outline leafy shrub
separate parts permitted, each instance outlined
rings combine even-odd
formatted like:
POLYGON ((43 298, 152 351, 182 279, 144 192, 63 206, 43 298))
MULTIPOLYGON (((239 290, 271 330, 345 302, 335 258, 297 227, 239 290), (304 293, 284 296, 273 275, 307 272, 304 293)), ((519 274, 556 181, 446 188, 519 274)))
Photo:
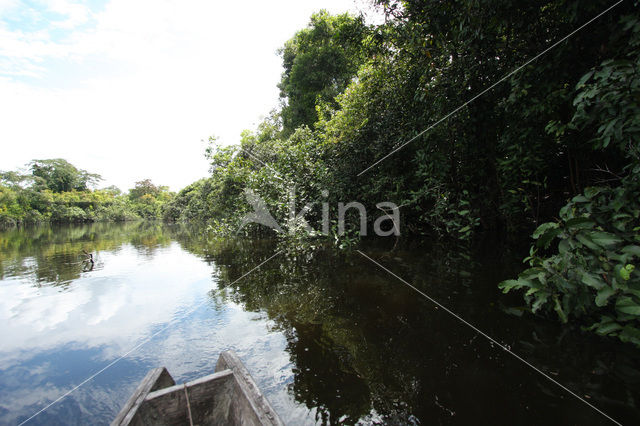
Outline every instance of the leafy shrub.
POLYGON ((16 226, 16 220, 12 218, 12 217, 5 213, 0 213, 0 230, 3 230, 11 228, 16 226))
POLYGON ((98 207, 95 212, 95 221, 120 222, 131 221, 140 219, 140 217, 134 213, 126 203, 120 200, 108 205, 103 205, 98 207))
POLYGON ((33 224, 37 224, 46 221, 45 217, 38 211, 36 210, 31 210, 26 213, 26 214, 23 220, 24 223, 29 225, 33 224))
POLYGON ((52 208, 51 217, 52 222, 75 223, 84 222, 88 220, 88 216, 86 212, 80 208, 75 206, 56 205, 52 208))
POLYGON ((532 236, 538 241, 527 259, 531 267, 520 274, 518 279, 504 281, 499 285, 505 293, 517 288, 525 291, 525 299, 534 313, 555 311, 559 319, 565 323, 572 317, 584 317, 589 324, 588 328, 601 335, 617 336, 620 340, 640 346, 640 271, 637 267, 640 261, 640 165, 634 173, 623 181, 621 186, 614 188, 592 187, 585 190, 583 195, 575 196, 560 212, 560 221, 541 224, 532 236), (558 238, 558 253, 548 257, 538 255, 538 251, 547 249, 558 238))

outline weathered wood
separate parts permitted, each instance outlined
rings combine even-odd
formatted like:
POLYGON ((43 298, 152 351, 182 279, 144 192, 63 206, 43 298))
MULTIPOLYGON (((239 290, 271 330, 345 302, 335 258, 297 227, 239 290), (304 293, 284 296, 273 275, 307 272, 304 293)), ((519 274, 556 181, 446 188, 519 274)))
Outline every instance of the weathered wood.
POLYGON ((172 378, 164 368, 152 370, 138 387, 112 425, 117 426, 132 425, 136 426, 147 425, 183 425, 191 423, 198 425, 225 424, 249 426, 258 425, 283 425, 279 418, 259 389, 242 363, 233 352, 228 351, 220 354, 215 373, 180 385, 175 385, 172 378), (166 386, 156 385, 162 381, 166 386))
POLYGON ((261 392, 242 362, 232 351, 225 351, 220 354, 216 367, 216 371, 227 369, 232 370, 236 377, 236 381, 241 393, 237 395, 236 402, 232 408, 234 412, 234 418, 238 420, 238 424, 275 425, 283 425, 283 424, 273 409, 268 401, 261 392))
POLYGON ((190 399, 194 424, 211 424, 214 422, 228 424, 237 424, 232 417, 232 407, 235 402, 235 394, 234 390, 236 380, 231 370, 224 370, 205 377, 197 379, 186 384, 187 391, 190 399))
POLYGON ((149 392, 159 389, 175 385, 173 379, 164 366, 150 370, 138 386, 123 408, 111 424, 111 426, 117 426, 130 424, 137 411, 149 392))
POLYGON ((187 389, 186 385, 184 385, 184 389, 186 400, 187 410, 188 418, 190 426, 194 426, 193 422, 193 418, 191 409, 190 400, 187 389))
POLYGON ((233 371, 226 370, 187 383, 183 385, 176 385, 149 393, 140 407, 136 417, 139 423, 131 423, 145 425, 184 425, 189 423, 188 412, 186 402, 185 385, 191 401, 193 420, 194 424, 232 423, 229 417, 234 380, 233 371))

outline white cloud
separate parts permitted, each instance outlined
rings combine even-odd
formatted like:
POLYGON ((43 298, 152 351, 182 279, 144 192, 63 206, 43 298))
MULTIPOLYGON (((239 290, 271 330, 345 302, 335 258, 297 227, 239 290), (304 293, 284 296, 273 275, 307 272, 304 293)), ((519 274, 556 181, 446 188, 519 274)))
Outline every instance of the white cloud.
POLYGON ((86 23, 91 15, 90 10, 88 7, 80 3, 63 0, 46 0, 44 3, 49 10, 55 13, 65 16, 65 19, 61 21, 53 22, 53 26, 59 28, 67 28, 72 29, 79 25, 86 23))
MULTIPOLYGON (((310 1, 303 2, 294 0, 225 2, 205 0, 186 1, 113 0, 96 12, 77 2, 53 0, 47 2, 47 9, 38 12, 43 16, 58 16, 48 26, 31 31, 0 25, 0 130, 0 169, 14 169, 34 158, 62 157, 83 168, 102 174, 108 184, 115 184, 124 189, 131 187, 135 181, 148 177, 175 190, 207 174, 203 140, 215 133, 224 143, 236 143, 241 130, 252 127, 278 103, 277 83, 282 69, 276 51, 297 30, 305 26, 312 12, 324 8, 336 13, 355 8, 352 0, 310 1)), ((10 1, 0 0, 0 21, 9 14, 18 13, 10 1)))
POLYGON ((118 255, 102 253, 102 261, 109 265, 109 270, 94 270, 90 275, 74 280, 69 291, 61 291, 55 287, 36 287, 27 285, 26 280, 7 281, 0 289, 0 317, 5 325, 0 343, 0 370, 11 368, 21 361, 27 360, 37 352, 51 350, 67 344, 74 344, 79 347, 92 348, 107 346, 111 355, 124 353, 138 341, 149 335, 152 328, 168 322, 173 316, 195 304, 212 286, 209 266, 182 250, 175 243, 169 250, 157 250, 153 259, 147 260, 140 255, 130 246, 123 246, 118 255), (160 282, 175 284, 158 288, 160 282), (183 268, 174 267, 177 261, 183 268))
POLYGON ((16 8, 19 4, 17 0, 0 0, 0 16, 1 16, 16 8))

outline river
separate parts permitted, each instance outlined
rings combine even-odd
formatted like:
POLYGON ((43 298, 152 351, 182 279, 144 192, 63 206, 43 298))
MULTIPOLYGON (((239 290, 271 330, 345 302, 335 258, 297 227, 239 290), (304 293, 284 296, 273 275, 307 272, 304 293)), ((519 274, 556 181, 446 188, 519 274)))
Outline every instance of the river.
POLYGON ((521 267, 514 255, 497 255, 489 250, 472 252, 429 243, 369 242, 352 251, 337 251, 320 243, 314 247, 260 240, 222 240, 209 237, 202 229, 141 223, 33 227, 0 232, 0 424, 51 424, 108 424, 150 368, 165 365, 178 384, 211 373, 221 350, 234 349, 286 424, 500 424, 510 425, 573 424, 613 424, 604 416, 504 350, 363 256, 370 257, 496 340, 622 424, 640 424, 640 352, 633 347, 521 313, 519 297, 501 295, 496 285, 521 267), (95 254, 93 268, 85 260, 84 251, 95 254))

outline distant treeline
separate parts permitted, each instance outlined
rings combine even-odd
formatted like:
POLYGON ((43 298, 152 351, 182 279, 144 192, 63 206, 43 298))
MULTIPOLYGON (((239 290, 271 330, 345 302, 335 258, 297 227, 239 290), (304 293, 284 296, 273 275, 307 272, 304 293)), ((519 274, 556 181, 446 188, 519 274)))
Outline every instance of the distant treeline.
POLYGON ((25 224, 34 224, 42 222, 73 223, 103 221, 121 221, 147 219, 155 220, 162 218, 162 207, 173 195, 167 187, 155 185, 148 179, 136 183, 134 188, 130 189, 128 194, 122 194, 118 188, 112 186, 104 189, 94 190, 90 188, 101 180, 100 176, 78 168, 62 159, 49 159, 47 160, 34 160, 28 164, 26 172, 10 171, 0 173, 0 229, 25 224))

